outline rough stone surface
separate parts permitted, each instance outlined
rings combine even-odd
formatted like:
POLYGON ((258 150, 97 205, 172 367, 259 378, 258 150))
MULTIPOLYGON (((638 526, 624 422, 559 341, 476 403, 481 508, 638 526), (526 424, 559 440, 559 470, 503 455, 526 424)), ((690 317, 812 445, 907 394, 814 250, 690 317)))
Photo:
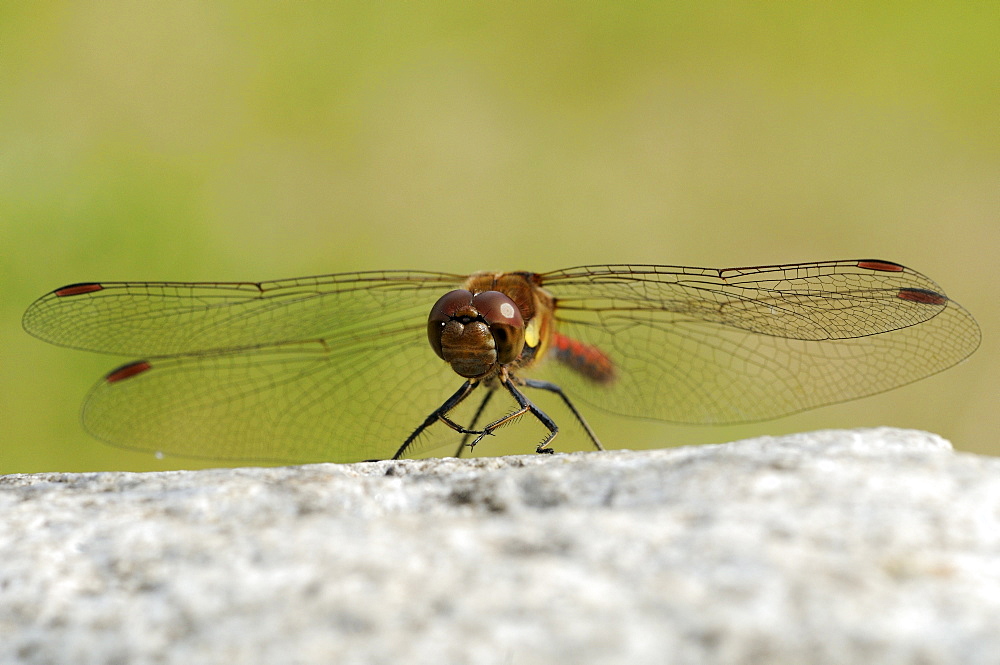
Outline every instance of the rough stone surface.
POLYGON ((1000 662, 1000 459, 954 453, 946 440, 923 432, 882 429, 821 432, 667 450, 155 473, 45 474, 0 477, 0 663, 760 663, 971 664, 1000 662))

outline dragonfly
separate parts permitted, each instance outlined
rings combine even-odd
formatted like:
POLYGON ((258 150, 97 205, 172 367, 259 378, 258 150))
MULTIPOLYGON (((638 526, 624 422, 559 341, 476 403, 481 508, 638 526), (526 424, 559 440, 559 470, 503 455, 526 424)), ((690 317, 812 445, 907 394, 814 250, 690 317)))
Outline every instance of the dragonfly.
POLYGON ((730 424, 765 420, 890 390, 947 369, 973 354, 982 337, 975 319, 929 278, 903 265, 877 258, 721 269, 651 265, 590 265, 549 272, 482 272, 466 275, 413 271, 355 272, 261 282, 88 282, 59 287, 33 303, 22 318, 26 331, 48 342, 72 348, 138 358, 109 372, 90 391, 81 413, 84 426, 92 435, 113 445, 161 454, 257 462, 346 462, 407 457, 457 443, 456 456, 524 416, 540 422, 546 432, 534 450, 551 453, 559 425, 527 396, 553 392, 596 449, 604 448, 575 401, 621 415, 681 423, 730 424), (456 414, 479 405, 460 423, 456 414))

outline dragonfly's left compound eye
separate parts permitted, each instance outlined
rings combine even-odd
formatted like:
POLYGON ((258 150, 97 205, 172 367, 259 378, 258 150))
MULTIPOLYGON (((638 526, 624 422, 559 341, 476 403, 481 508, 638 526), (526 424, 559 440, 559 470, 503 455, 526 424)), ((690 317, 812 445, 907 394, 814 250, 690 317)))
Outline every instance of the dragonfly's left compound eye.
POLYGON ((501 364, 507 364, 512 362, 520 355, 524 345, 524 333, 525 325, 521 314, 515 303, 506 295, 497 291, 488 291, 477 294, 473 297, 473 305, 488 325, 495 341, 498 360, 501 364))

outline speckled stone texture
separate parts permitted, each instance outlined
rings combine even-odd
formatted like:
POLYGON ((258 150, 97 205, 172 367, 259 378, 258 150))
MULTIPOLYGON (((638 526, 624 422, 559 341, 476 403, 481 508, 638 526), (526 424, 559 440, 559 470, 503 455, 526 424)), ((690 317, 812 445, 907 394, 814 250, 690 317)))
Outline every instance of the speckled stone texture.
POLYGON ((156 473, 44 474, 0 477, 0 663, 522 663, 959 664, 1000 663, 1000 459, 953 453, 948 442, 924 432, 878 429, 817 432, 716 445, 659 450, 156 473))

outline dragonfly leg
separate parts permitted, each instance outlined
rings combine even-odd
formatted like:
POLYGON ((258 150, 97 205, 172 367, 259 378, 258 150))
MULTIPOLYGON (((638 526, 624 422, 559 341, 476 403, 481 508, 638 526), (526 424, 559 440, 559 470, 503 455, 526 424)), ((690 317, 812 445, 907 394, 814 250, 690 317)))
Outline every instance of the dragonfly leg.
MULTIPOLYGON (((470 430, 474 429, 479 419, 496 391, 495 388, 489 388, 483 398, 468 427, 470 430)), ((459 458, 462 456, 463 452, 466 447, 472 448, 473 446, 468 444, 469 438, 474 434, 479 432, 466 432, 463 436, 454 457, 459 458)))
POLYGON ((561 398, 583 428, 597 450, 602 451, 605 450, 596 435, 581 414, 563 391, 558 385, 548 382, 529 379, 523 379, 523 384, 528 387, 544 390, 555 393, 561 398))
POLYGON ((518 403, 519 408, 499 419, 485 426, 468 447, 473 447, 486 436, 492 434, 497 429, 529 412, 543 424, 549 431, 545 438, 540 442, 536 448, 537 453, 549 454, 555 451, 547 446, 558 433, 558 427, 553 420, 533 403, 522 393, 518 389, 509 376, 503 375, 499 381, 518 403))
POLYGON ((423 431, 436 422, 441 421, 454 430, 464 435, 479 435, 474 443, 479 441, 485 433, 484 432, 464 428, 448 418, 447 414, 464 400, 480 383, 468 379, 457 392, 450 397, 440 406, 427 416, 424 422, 415 429, 393 456, 393 460, 400 459, 416 439, 423 431))

